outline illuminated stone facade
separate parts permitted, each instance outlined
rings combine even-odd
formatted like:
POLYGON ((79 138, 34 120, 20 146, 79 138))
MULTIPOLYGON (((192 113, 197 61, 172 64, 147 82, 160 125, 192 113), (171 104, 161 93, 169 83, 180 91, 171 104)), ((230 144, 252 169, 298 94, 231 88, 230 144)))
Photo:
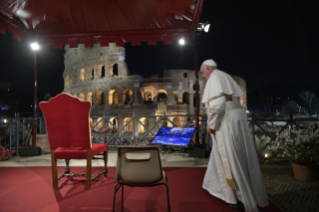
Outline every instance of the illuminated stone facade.
MULTIPOLYGON (((133 132, 141 133, 145 131, 145 127, 152 126, 156 121, 155 115, 160 115, 175 116, 169 119, 177 126, 184 126, 187 121, 187 115, 195 115, 195 92, 194 88, 195 78, 195 71, 191 70, 165 70, 162 77, 155 76, 144 79, 137 75, 130 76, 125 62, 125 49, 114 44, 110 43, 108 47, 101 47, 98 43, 92 48, 85 48, 84 45, 79 45, 78 48, 70 48, 67 44, 65 47, 65 70, 63 74, 65 85, 63 91, 84 100, 92 102, 91 117, 96 117, 91 120, 91 124, 99 122, 98 128, 109 127, 109 121, 119 127, 123 126, 128 123, 133 115, 141 117, 135 127, 131 121, 124 129, 124 132, 133 132), (107 120, 99 121, 103 115, 114 117, 107 120)), ((233 77, 243 90, 245 94, 241 99, 242 104, 246 109, 246 86, 244 80, 238 77, 233 77)), ((199 99, 201 99, 204 90, 205 82, 199 74, 199 99)), ((200 104, 200 114, 205 114, 205 110, 202 104, 200 104)))

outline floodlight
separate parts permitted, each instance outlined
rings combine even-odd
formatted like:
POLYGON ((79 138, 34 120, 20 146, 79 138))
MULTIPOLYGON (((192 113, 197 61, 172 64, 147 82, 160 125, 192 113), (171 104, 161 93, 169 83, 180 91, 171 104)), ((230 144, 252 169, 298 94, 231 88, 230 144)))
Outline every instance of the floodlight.
POLYGON ((204 31, 207 32, 209 31, 210 25, 211 24, 207 24, 205 25, 204 26, 204 31))
POLYGON ((181 38, 179 41, 180 46, 181 45, 185 45, 186 42, 184 38, 181 38))
POLYGON ((41 47, 38 45, 39 44, 35 42, 30 45, 33 50, 36 51, 41 47))
POLYGON ((206 32, 207 33, 209 31, 210 25, 207 21, 206 23, 198 23, 197 27, 197 31, 201 32, 202 31, 206 32))

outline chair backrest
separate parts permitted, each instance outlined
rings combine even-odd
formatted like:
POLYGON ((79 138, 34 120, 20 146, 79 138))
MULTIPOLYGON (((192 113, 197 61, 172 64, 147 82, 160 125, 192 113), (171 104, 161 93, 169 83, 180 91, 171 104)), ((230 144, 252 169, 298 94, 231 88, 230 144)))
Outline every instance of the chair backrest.
POLYGON ((47 102, 40 102, 39 105, 44 115, 47 131, 50 148, 53 149, 60 147, 71 148, 76 147, 91 148, 92 146, 90 125, 89 124, 89 117, 91 105, 90 101, 82 101, 79 99, 68 94, 62 93, 51 99, 47 102))
POLYGON ((146 186, 154 184, 158 182, 163 178, 163 174, 160 156, 158 147, 151 146, 153 147, 118 147, 118 153, 116 175, 116 182, 121 181, 126 184, 134 186, 146 186))

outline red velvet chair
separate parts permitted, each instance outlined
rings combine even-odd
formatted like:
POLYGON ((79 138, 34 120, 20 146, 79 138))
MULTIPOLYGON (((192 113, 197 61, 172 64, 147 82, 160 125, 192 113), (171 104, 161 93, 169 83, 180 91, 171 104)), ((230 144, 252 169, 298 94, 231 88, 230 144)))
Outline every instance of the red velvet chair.
MULTIPOLYGON (((53 186, 54 190, 58 189, 58 180, 65 176, 69 177, 76 176, 86 176, 86 190, 90 189, 91 180, 93 180, 103 174, 107 176, 107 144, 92 144, 91 135, 91 131, 89 123, 89 117, 91 105, 90 101, 82 101, 79 99, 63 93, 58 95, 47 102, 40 102, 39 106, 44 114, 51 153, 53 186), (69 161, 71 159, 86 159, 87 161, 86 174, 70 174, 69 161), (92 158, 102 153, 103 154, 104 166, 104 170, 91 178, 91 174, 92 158), (66 168, 64 172, 57 176, 57 159, 66 159, 66 168)), ((103 133, 109 132, 107 128, 103 133)))

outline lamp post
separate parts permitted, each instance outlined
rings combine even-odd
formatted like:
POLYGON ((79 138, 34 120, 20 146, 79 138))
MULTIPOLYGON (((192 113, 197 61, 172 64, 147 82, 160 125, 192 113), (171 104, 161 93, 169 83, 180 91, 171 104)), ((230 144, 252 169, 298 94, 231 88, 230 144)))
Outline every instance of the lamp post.
POLYGON ((37 67, 37 51, 39 48, 39 47, 38 43, 35 42, 31 44, 32 51, 33 49, 34 51, 34 94, 33 111, 33 129, 32 146, 35 147, 36 145, 36 137, 37 129, 36 122, 37 114, 36 116, 37 104, 37 76, 38 72, 37 67))
MULTIPOLYGON (((200 146, 199 137, 199 106, 200 108, 199 99, 199 93, 198 74, 197 55, 197 47, 196 36, 198 35, 197 32, 199 32, 204 31, 205 33, 209 32, 210 25, 207 21, 205 24, 201 23, 200 22, 197 26, 196 32, 191 33, 192 45, 194 53, 194 57, 195 75, 195 91, 196 111, 196 126, 195 139, 196 145, 200 146)), ((179 41, 180 46, 181 45, 185 45, 186 43, 185 39, 183 38, 182 37, 179 41)))

